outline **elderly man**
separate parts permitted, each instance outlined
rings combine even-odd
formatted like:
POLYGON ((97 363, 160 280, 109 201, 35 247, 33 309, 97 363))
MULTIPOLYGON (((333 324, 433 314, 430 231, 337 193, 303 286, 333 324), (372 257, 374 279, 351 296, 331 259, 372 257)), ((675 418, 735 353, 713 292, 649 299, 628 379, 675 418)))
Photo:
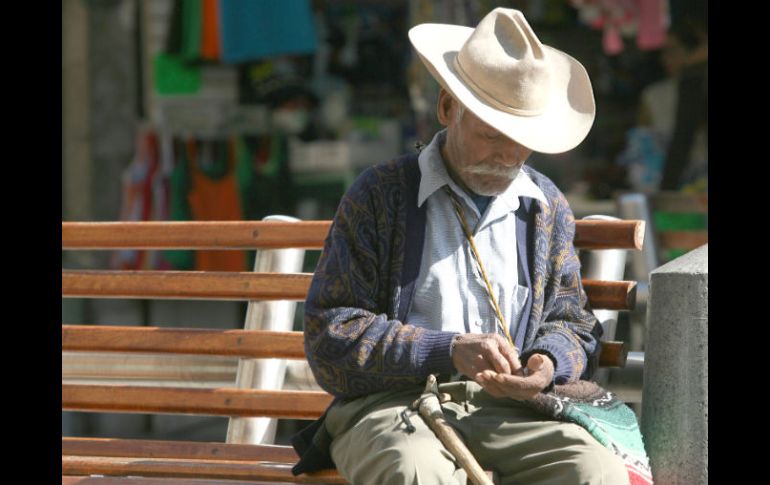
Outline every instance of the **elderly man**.
POLYGON ((573 246, 574 218, 564 197, 549 179, 524 164, 531 152, 556 153, 572 149, 585 138, 594 120, 595 108, 590 80, 580 62, 540 42, 520 11, 498 8, 488 14, 476 28, 424 23, 408 33, 422 61, 442 87, 437 104, 437 118, 444 127, 418 155, 407 155, 366 169, 342 198, 312 282, 305 309, 305 349, 318 384, 336 397, 326 414, 294 442, 302 457, 294 473, 335 466, 351 484, 464 484, 467 476, 441 442, 409 406, 422 393, 427 375, 439 374, 440 391, 450 397, 441 407, 482 467, 496 471, 502 483, 622 485, 630 481, 622 460, 577 424, 550 419, 525 405, 527 401, 557 385, 591 377, 602 329, 588 308, 581 283, 580 264, 573 246))

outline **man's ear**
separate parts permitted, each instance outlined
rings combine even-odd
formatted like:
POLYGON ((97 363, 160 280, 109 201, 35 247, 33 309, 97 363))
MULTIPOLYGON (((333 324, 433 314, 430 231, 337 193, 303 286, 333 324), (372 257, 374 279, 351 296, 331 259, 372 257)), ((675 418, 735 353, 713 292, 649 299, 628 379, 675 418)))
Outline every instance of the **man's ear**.
POLYGON ((452 116, 454 116, 454 100, 450 93, 443 88, 440 88, 437 104, 437 119, 442 126, 448 126, 452 121, 452 116))

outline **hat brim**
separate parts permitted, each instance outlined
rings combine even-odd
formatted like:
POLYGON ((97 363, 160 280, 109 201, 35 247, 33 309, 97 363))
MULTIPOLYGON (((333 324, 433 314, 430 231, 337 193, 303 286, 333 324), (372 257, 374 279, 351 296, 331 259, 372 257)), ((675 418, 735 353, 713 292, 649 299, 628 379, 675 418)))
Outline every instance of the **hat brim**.
POLYGON ((454 59, 474 29, 469 27, 444 24, 420 24, 409 30, 409 38, 421 59, 436 80, 459 101, 479 118, 508 137, 534 151, 544 153, 561 153, 572 149, 582 142, 589 132, 595 117, 595 102, 589 77, 584 67, 576 60, 564 52, 545 45, 548 58, 553 67, 550 78, 552 85, 549 102, 542 113, 534 116, 520 116, 501 111, 486 102, 467 87, 458 75, 454 67, 454 59))

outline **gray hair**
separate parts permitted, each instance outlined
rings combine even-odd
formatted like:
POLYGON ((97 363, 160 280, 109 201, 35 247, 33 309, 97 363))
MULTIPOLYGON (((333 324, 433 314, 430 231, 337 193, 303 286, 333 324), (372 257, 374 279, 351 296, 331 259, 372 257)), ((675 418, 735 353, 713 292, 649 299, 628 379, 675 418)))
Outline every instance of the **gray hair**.
POLYGON ((466 107, 455 98, 453 98, 457 105, 455 122, 458 123, 462 120, 465 112, 466 107))

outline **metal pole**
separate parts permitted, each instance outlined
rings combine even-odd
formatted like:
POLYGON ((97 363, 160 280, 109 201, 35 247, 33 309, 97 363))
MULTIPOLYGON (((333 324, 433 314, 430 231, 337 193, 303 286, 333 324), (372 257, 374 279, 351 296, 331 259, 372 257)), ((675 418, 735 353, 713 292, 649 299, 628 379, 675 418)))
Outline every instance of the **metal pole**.
MULTIPOLYGON (((583 259, 581 273, 584 278, 611 281, 624 280, 627 250, 615 249, 586 251, 583 259)), ((619 312, 615 310, 594 310, 593 312, 603 327, 604 333, 603 340, 615 340, 619 312)), ((607 384, 609 373, 608 369, 597 369, 592 379, 603 385, 607 384)), ((591 215, 583 218, 583 220, 621 220, 615 217, 603 215, 591 215)))
POLYGON ((646 320, 650 273, 659 266, 657 246, 655 239, 655 231, 647 196, 641 193, 628 193, 617 196, 618 214, 624 219, 639 219, 645 221, 647 229, 644 237, 642 251, 633 251, 632 258, 632 267, 633 279, 637 281, 637 305, 630 315, 629 344, 630 350, 639 351, 644 350, 644 341, 647 324, 646 320))
POLYGON ((645 283, 649 282, 649 273, 659 266, 654 230, 654 226, 649 208, 648 200, 646 195, 641 193, 627 193, 617 197, 618 214, 623 219, 628 219, 645 220, 647 229, 643 241, 643 247, 641 251, 633 251, 632 258, 633 279, 645 283))
MULTIPOLYGON (((286 359, 240 359, 236 379, 236 388, 279 390, 283 388, 286 371, 286 359)), ((296 308, 296 302, 288 301, 279 301, 265 302, 249 301, 247 310, 244 329, 255 330, 292 331, 296 308)), ((242 444, 268 444, 274 442, 277 420, 273 418, 230 418, 228 428, 226 442, 242 444)), ((257 253, 254 268, 254 272, 298 272, 302 270, 305 249, 281 249, 279 250, 262 250, 257 253)), ((300 220, 286 216, 267 216, 263 220, 295 222, 300 220)))

